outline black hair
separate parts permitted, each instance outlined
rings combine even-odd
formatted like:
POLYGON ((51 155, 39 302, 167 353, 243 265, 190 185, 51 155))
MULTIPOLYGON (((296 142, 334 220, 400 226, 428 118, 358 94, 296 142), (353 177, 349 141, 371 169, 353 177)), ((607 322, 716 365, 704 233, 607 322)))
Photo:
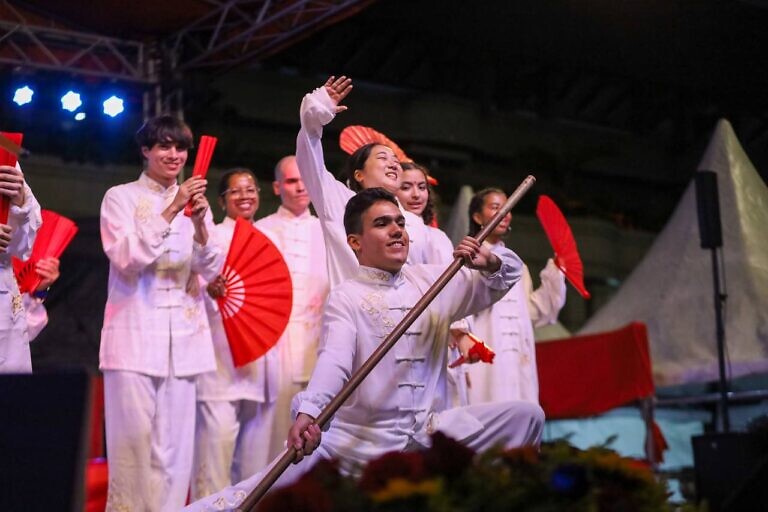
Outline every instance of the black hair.
POLYGON ((349 188, 357 193, 364 189, 361 184, 353 177, 356 170, 364 169, 365 164, 371 153, 373 148, 378 145, 384 145, 379 143, 374 142, 363 145, 350 155, 343 166, 341 174, 341 179, 346 182, 349 188))
POLYGON ((403 171, 413 170, 417 170, 422 172, 426 181, 428 194, 427 202, 424 209, 421 214, 421 216, 425 224, 430 225, 434 219, 436 215, 435 201, 434 201, 436 194, 429 182, 429 170, 425 167, 414 162, 403 162, 401 165, 403 171))
POLYGON ((161 115, 147 120, 139 129, 136 133, 135 138, 140 150, 144 147, 151 148, 159 143, 175 143, 179 149, 183 150, 193 148, 193 135, 191 129, 185 122, 178 118, 170 115, 161 115))
POLYGON ((358 234, 362 233, 362 216, 374 203, 381 201, 387 201, 398 206, 397 200, 393 194, 382 188, 377 187, 363 190, 359 192, 349 200, 346 206, 343 220, 346 234, 358 234))
POLYGON ((232 177, 236 175, 243 174, 248 175, 252 177, 258 189, 258 180, 253 171, 247 168, 241 167, 237 167, 228 170, 224 173, 219 182, 218 189, 218 196, 223 197, 229 188, 229 182, 232 177))
POLYGON ((474 236, 481 230, 482 226, 477 223, 473 218, 473 214, 481 212, 486 196, 492 193, 496 193, 506 195, 504 191, 498 188, 490 187, 492 188, 486 188, 476 193, 472 198, 469 205, 469 222, 470 226, 469 231, 469 236, 474 236))

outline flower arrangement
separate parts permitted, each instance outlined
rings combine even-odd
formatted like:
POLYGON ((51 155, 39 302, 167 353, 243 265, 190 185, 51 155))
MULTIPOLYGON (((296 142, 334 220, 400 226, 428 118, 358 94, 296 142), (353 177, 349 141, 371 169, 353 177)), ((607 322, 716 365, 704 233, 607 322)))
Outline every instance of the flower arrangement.
POLYGON ((333 461, 322 461, 294 484, 268 494, 259 505, 258 512, 354 512, 361 511, 394 512, 407 511, 450 512, 479 511, 488 512, 529 511, 533 512, 566 511, 600 512, 604 511, 639 512, 672 511, 667 499, 666 485, 658 480, 648 468, 605 447, 580 450, 564 441, 543 444, 539 450, 530 447, 508 450, 497 448, 480 454, 437 432, 432 438, 431 448, 418 452, 390 452, 368 463, 359 479, 342 476, 333 461))

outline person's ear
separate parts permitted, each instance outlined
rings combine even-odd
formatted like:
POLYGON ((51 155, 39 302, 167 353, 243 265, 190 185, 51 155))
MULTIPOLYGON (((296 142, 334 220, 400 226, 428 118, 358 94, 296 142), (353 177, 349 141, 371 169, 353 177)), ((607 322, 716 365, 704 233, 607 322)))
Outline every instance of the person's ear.
POLYGON ((142 146, 141 149, 141 153, 143 157, 143 158, 148 159, 148 153, 150 152, 150 148, 146 146, 142 146))
POLYGON ((482 219, 479 212, 476 212, 472 214, 472 220, 477 224, 481 226, 483 226, 484 222, 483 224, 482 219))
POLYGON ((278 181, 273 181, 272 185, 273 189, 273 192, 275 196, 280 196, 280 182, 278 181))
POLYGON ((361 170, 359 169, 354 171, 353 175, 353 179, 362 185, 364 179, 365 173, 361 170))
POLYGON ((218 203, 223 211, 226 212, 226 203, 224 197, 225 196, 219 196, 217 200, 218 202, 218 203))
POLYGON ((356 253, 360 252, 361 246, 360 234, 348 234, 347 237, 347 242, 351 249, 356 253))

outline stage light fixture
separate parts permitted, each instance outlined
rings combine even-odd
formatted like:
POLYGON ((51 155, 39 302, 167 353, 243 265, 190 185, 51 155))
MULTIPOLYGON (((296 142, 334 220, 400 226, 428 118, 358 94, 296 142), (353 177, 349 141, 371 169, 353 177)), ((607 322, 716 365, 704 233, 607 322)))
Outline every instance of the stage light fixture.
POLYGON ((125 110, 124 105, 124 100, 117 96, 113 95, 103 102, 103 113, 113 118, 120 114, 125 110))
POLYGON ((82 104, 81 95, 71 90, 70 90, 62 96, 61 99, 62 108, 70 112, 75 112, 82 104))
POLYGON ((86 118, 86 114, 83 112, 79 112, 75 114, 74 119, 77 121, 81 121, 85 119, 86 118))
POLYGON ((22 106, 31 102, 35 91, 27 85, 17 88, 14 94, 13 100, 18 106, 22 106))

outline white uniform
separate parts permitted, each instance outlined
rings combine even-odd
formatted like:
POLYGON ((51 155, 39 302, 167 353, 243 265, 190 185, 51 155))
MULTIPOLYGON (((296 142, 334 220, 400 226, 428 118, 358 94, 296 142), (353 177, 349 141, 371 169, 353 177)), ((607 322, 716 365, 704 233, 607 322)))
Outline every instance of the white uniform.
MULTIPOLYGON (((274 359, 273 351, 246 366, 235 368, 217 302, 202 290, 214 347, 217 371, 204 373, 197 377, 197 411, 191 495, 192 499, 198 499, 251 474, 260 469, 268 462, 269 426, 272 421, 272 406, 275 399, 274 392, 269 393, 277 384, 276 374, 267 371, 268 360, 274 359)), ((226 216, 222 222, 212 229, 210 242, 218 247, 225 256, 229 252, 236 221, 226 216)))
POLYGON ((290 407, 292 397, 305 388, 315 366, 322 325, 322 316, 329 289, 325 243, 319 220, 310 214, 308 209, 298 217, 281 205, 275 213, 257 221, 257 227, 269 230, 282 254, 290 271, 293 289, 293 305, 289 323, 274 352, 279 357, 275 368, 279 374, 276 414, 273 424, 270 451, 270 460, 284 450, 286 435, 293 422, 290 407))
MULTIPOLYGON (((332 287, 356 275, 358 263, 354 253, 348 245, 343 220, 345 208, 348 201, 355 193, 339 181, 325 168, 321 137, 324 125, 332 121, 335 116, 333 103, 323 86, 306 95, 301 104, 301 128, 297 137, 296 159, 302 179, 321 223, 325 239, 330 283, 332 287)), ((401 208, 410 240, 408 263, 435 263, 429 259, 430 241, 428 229, 421 217, 401 208)))
POLYGON ((47 311, 42 300, 35 297, 28 293, 24 293, 23 296, 23 305, 26 312, 26 318, 28 326, 29 340, 31 343, 35 339, 46 326, 48 322, 48 318, 47 311))
MULTIPOLYGON (((484 450, 498 443, 509 447, 539 443, 544 414, 537 405, 520 402, 449 408, 446 381, 447 351, 439 340, 445 340, 450 322, 488 306, 519 279, 522 264, 514 253, 504 250, 497 253, 504 261, 500 271, 489 276, 466 269, 460 271, 337 412, 316 451, 297 465, 290 466, 278 481, 277 486, 289 484, 321 457, 338 459, 343 472, 356 473, 357 466, 391 450, 413 450, 428 446, 430 433, 439 430, 477 450, 484 450)), ((293 400, 298 411, 317 416, 347 381, 420 298, 443 270, 440 266, 428 265, 405 266, 395 275, 376 269, 360 266, 356 277, 331 290, 327 306, 318 362, 307 389, 293 400)), ((262 473, 190 506, 188 510, 221 510, 239 504, 245 496, 261 479, 262 473)))
POLYGON ((16 257, 24 260, 30 256, 36 234, 42 222, 40 206, 28 186, 24 183, 25 193, 25 202, 20 206, 10 205, 8 223, 12 228, 12 238, 6 251, 0 253, 0 373, 32 373, 27 320, 22 298, 14 275, 11 258, 16 257))
MULTIPOLYGON (((427 226, 430 237, 429 255, 430 263, 443 265, 447 267, 454 260, 453 256, 454 246, 446 234, 438 228, 427 226)), ((468 392, 465 373, 468 365, 463 364, 453 368, 448 368, 447 379, 451 405, 455 407, 468 405, 468 392)), ((450 327, 452 331, 472 332, 471 320, 469 317, 453 322, 450 327)), ((458 347, 448 348, 449 364, 462 356, 458 347)), ((451 335, 448 342, 452 340, 451 335)))
POLYGON ((550 259, 540 274, 541 286, 534 291, 528 267, 524 267, 521 283, 513 288, 498 302, 472 317, 473 332, 497 353, 492 364, 479 363, 467 366, 470 384, 468 391, 469 404, 476 404, 512 400, 521 400, 539 404, 538 381, 533 328, 554 323, 565 302, 566 289, 564 276, 550 259))
MULTIPOLYGON (((194 228, 191 220, 179 213, 170 224, 160 215, 177 194, 178 184, 165 188, 143 173, 137 181, 113 187, 105 195, 101 209, 101 234, 103 246, 110 263, 108 290, 100 348, 100 367, 104 373, 105 413, 109 471, 109 489, 107 510, 139 510, 176 511, 185 503, 191 472, 195 409, 195 375, 216 368, 208 323, 199 294, 187 293, 187 285, 192 271, 209 280, 215 279, 224 261, 215 244, 200 245, 193 241, 194 228)), ((205 220, 210 233, 213 227, 209 213, 205 220)))

